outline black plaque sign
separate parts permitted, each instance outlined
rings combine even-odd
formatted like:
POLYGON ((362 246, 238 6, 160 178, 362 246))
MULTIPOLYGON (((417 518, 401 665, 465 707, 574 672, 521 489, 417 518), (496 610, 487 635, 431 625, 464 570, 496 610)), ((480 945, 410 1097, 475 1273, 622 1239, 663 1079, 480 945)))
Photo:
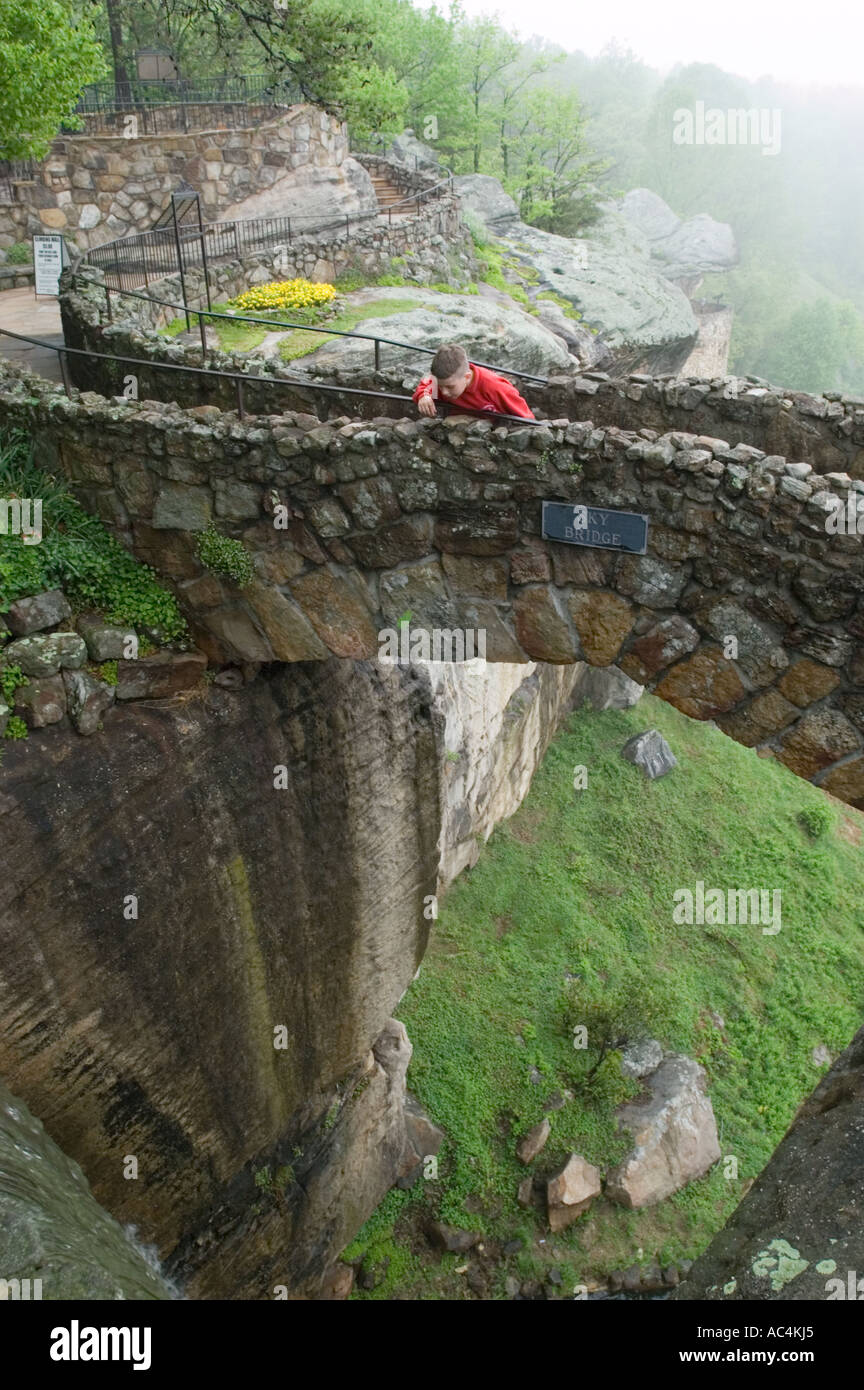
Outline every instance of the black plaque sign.
POLYGON ((640 554, 647 553, 648 516, 642 514, 632 513, 577 504, 542 501, 542 538, 586 547, 610 549, 640 554))

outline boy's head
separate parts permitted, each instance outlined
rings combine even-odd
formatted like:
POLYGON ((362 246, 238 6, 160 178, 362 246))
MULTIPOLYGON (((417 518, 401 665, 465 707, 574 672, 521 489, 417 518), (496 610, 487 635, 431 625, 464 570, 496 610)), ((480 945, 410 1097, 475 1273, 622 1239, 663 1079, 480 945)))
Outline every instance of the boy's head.
POLYGON ((439 394, 444 400, 455 400, 462 395, 467 388, 471 378, 471 370, 467 355, 461 346, 452 343, 443 345, 436 351, 431 364, 431 373, 437 379, 439 394))

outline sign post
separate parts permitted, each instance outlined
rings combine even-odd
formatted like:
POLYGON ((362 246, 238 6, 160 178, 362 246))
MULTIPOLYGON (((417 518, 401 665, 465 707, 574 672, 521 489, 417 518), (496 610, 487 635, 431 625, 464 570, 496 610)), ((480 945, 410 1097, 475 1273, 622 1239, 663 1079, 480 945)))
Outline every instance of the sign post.
POLYGON ((559 502, 542 501, 542 538, 592 548, 609 549, 644 555, 647 549, 648 521, 647 515, 559 502))
POLYGON ((34 287, 35 295, 57 296, 59 292, 59 279, 61 271, 66 262, 65 243, 61 234, 33 234, 34 287))

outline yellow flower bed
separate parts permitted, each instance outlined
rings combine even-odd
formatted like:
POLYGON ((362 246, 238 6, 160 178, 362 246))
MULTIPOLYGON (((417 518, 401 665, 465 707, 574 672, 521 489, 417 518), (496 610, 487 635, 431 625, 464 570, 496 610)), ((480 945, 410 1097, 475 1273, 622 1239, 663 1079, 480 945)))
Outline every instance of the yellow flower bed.
POLYGON ((336 296, 335 286, 327 283, 315 283, 299 278, 286 281, 272 282, 251 288, 232 301, 233 306, 239 309, 254 311, 319 307, 330 303, 336 296))

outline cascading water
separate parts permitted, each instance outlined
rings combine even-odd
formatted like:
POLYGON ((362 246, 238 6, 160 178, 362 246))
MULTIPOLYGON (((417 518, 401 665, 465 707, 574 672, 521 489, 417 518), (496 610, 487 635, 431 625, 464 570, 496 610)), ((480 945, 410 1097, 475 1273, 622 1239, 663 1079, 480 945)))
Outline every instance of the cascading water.
POLYGON ((61 1151, 29 1110, 0 1083, 0 1299, 30 1299, 167 1300, 179 1298, 178 1290, 161 1274, 155 1252, 138 1244, 131 1229, 125 1229, 95 1201, 81 1168, 61 1151))

